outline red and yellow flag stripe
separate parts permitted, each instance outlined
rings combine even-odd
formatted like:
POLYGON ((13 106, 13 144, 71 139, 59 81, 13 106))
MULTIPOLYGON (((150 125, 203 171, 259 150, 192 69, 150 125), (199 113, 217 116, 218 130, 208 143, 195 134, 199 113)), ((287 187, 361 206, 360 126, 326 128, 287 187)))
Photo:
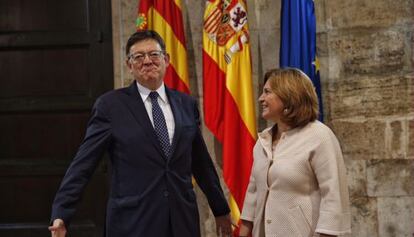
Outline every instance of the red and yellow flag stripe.
POLYGON ((148 29, 152 29, 159 33, 161 37, 165 40, 167 53, 170 55, 170 64, 167 70, 164 81, 168 87, 187 93, 190 93, 188 70, 187 65, 187 53, 181 7, 181 0, 141 0, 138 9, 138 16, 136 22, 137 30, 148 29))
POLYGON ((253 160, 252 153, 256 138, 255 108, 253 97, 251 60, 247 19, 247 6, 245 1, 239 0, 226 1, 220 0, 208 0, 206 6, 204 18, 203 43, 203 63, 204 109, 205 123, 215 136, 223 144, 223 177, 231 193, 230 204, 233 219, 238 221, 243 204, 245 194, 249 180, 253 160))

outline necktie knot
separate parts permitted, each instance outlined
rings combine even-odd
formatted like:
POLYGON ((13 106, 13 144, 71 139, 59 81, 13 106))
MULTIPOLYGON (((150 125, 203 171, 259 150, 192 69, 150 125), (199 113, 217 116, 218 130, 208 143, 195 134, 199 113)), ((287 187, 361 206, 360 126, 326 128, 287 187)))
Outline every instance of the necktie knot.
POLYGON ((149 96, 152 102, 155 100, 156 102, 159 95, 156 91, 151 91, 153 92, 150 92, 149 96))

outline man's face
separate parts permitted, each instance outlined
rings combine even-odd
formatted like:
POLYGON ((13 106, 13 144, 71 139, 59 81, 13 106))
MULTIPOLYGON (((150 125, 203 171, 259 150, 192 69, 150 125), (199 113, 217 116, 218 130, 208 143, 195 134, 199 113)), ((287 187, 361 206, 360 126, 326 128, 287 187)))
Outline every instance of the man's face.
POLYGON ((129 69, 135 80, 136 80, 142 85, 151 90, 155 90, 159 88, 163 81, 169 62, 169 55, 162 51, 160 46, 155 40, 151 39, 140 41, 131 46, 129 52, 129 56, 127 60, 127 65, 129 69))

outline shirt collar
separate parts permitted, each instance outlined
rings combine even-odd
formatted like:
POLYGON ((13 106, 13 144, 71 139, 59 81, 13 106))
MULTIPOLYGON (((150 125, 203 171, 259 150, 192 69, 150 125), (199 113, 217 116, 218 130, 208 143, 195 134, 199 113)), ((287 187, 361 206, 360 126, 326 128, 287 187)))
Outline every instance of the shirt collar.
MULTIPOLYGON (((272 137, 272 131, 276 126, 277 128, 277 124, 274 124, 274 125, 263 130, 262 132, 258 133, 258 137, 266 140, 270 139, 271 141, 272 137)), ((286 137, 292 136, 294 134, 299 130, 300 130, 300 127, 296 127, 296 128, 291 129, 282 133, 281 135, 283 138, 286 137)))
MULTIPOLYGON (((152 90, 149 89, 142 85, 137 81, 136 82, 137 86, 139 94, 140 94, 143 101, 146 101, 149 95, 152 90)), ((165 85, 163 82, 161 85, 156 91, 159 95, 160 99, 165 103, 168 104, 168 99, 166 94, 165 85)))

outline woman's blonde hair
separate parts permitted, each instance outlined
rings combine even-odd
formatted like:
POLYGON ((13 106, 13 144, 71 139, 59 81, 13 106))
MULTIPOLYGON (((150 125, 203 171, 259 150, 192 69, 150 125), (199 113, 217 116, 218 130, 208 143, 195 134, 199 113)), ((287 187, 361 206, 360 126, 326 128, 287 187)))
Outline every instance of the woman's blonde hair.
POLYGON ((283 68, 281 69, 272 69, 265 74, 265 83, 269 80, 272 92, 276 94, 282 101, 285 107, 281 121, 293 128, 305 126, 308 123, 315 120, 318 116, 318 100, 316 92, 311 80, 305 73, 298 69, 294 68, 283 68))

